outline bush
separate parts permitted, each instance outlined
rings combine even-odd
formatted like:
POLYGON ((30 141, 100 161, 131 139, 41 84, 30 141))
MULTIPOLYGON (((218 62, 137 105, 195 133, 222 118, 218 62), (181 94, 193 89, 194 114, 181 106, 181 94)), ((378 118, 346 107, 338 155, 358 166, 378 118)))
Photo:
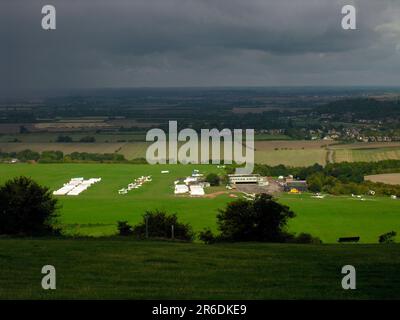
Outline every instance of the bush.
POLYGON ((379 243, 383 243, 385 244, 389 243, 393 243, 395 242, 395 238, 397 234, 395 231, 390 231, 392 232, 389 232, 379 236, 379 243))
POLYGON ((228 204, 225 210, 221 210, 217 217, 218 227, 221 233, 220 238, 227 241, 251 241, 274 242, 285 242, 285 230, 288 219, 292 218, 296 215, 288 207, 277 202, 269 195, 265 194, 261 194, 256 197, 254 201, 250 201, 242 199, 237 200, 228 204))
POLYGON ((62 162, 64 157, 64 156, 63 152, 59 151, 43 151, 41 154, 39 161, 39 162, 43 163, 50 162, 48 163, 57 162, 62 162))
POLYGON ((58 202, 52 195, 49 189, 41 186, 31 179, 26 177, 19 177, 7 181, 4 185, 0 187, 0 234, 11 235, 20 235, 33 236, 53 234, 60 232, 54 226, 57 218, 58 202))
POLYGON ((200 232, 199 233, 199 239, 205 243, 207 244, 211 244, 216 242, 217 240, 215 236, 213 234, 211 230, 212 229, 207 228, 200 232))
POLYGON ((118 226, 117 225, 118 231, 120 236, 128 236, 133 234, 133 227, 130 225, 129 225, 127 221, 119 221, 117 222, 118 226))
POLYGON ((298 236, 294 235, 288 234, 287 242, 291 243, 306 244, 320 244, 323 242, 317 237, 313 237, 311 234, 307 233, 300 233, 298 236))
POLYGON ((154 211, 147 211, 143 216, 143 221, 137 225, 133 227, 133 232, 137 237, 142 238, 146 238, 146 219, 147 221, 147 229, 149 238, 159 238, 172 239, 172 226, 174 226, 174 238, 179 240, 192 241, 194 237, 194 234, 190 225, 189 224, 185 224, 178 222, 177 214, 168 214, 165 212, 156 210, 154 211))
POLYGON ((220 185, 220 179, 218 175, 214 173, 209 173, 206 177, 205 179, 207 183, 208 182, 209 182, 211 186, 216 186, 220 185))

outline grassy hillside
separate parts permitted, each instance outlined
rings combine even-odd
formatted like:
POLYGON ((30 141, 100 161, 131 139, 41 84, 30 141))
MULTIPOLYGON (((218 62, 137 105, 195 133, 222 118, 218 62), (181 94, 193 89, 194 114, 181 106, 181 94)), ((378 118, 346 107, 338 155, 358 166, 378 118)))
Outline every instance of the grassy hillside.
POLYGON ((379 299, 400 298, 400 275, 398 268, 400 261, 400 245, 320 245, 240 244, 211 245, 159 242, 139 242, 120 239, 76 240, 50 240, 0 239, 0 299, 102 299, 106 298, 133 299, 379 299), (57 275, 57 289, 52 291, 41 290, 41 267, 47 264, 55 265, 57 275), (347 264, 355 266, 357 273, 357 290, 346 291, 341 288, 341 267, 347 264))
POLYGON ((361 243, 377 243, 379 235, 386 233, 393 230, 400 234, 400 201, 391 199, 388 197, 364 197, 364 201, 348 196, 327 196, 323 199, 318 199, 312 198, 309 194, 297 195, 288 195, 284 194, 279 201, 289 206, 297 214, 296 218, 292 219, 289 223, 290 230, 296 232, 307 232, 319 237, 326 243, 335 243, 339 237, 354 236, 361 236, 361 243))
MULTIPOLYGON (((177 165, 163 166, 112 164, 39 164, 35 165, 25 164, 11 165, 1 164, 0 169, 0 183, 10 178, 21 175, 29 176, 54 190, 59 188, 72 177, 102 177, 102 181, 76 197, 59 197, 61 204, 61 221, 67 234, 102 235, 111 235, 116 232, 116 221, 126 220, 135 225, 147 209, 163 209, 169 212, 176 212, 180 220, 190 223, 197 232, 205 227, 216 229, 216 216, 218 208, 224 208, 227 203, 233 200, 227 193, 213 198, 193 198, 173 195, 173 183, 176 178, 191 174, 193 168, 200 168, 202 172, 221 171, 215 166, 191 166, 177 165), (119 195, 117 191, 141 175, 153 175, 153 181, 144 185, 141 189, 133 190, 126 195, 119 195), (163 169, 168 169, 170 174, 160 174, 163 169)), ((308 232, 319 237, 326 243, 335 243, 340 236, 360 236, 363 243, 377 243, 379 235, 393 230, 400 233, 400 201, 381 197, 368 198, 364 201, 345 196, 340 197, 328 196, 324 199, 314 199, 309 194, 297 195, 281 194, 278 200, 290 206, 298 216, 289 223, 290 231, 297 232, 308 232)))

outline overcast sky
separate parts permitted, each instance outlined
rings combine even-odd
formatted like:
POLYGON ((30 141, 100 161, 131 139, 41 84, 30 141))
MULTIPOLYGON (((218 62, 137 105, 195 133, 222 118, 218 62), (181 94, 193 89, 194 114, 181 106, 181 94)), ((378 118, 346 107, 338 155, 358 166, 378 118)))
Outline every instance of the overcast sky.
POLYGON ((30 89, 157 86, 254 86, 305 85, 400 85, 400 0, 171 0, 45 0, 0 0, 0 84, 2 92, 30 89), (57 10, 57 31, 45 31, 41 29, 41 7, 46 4, 53 4, 57 10), (341 30, 341 7, 346 4, 354 4, 357 9, 357 30, 341 30))

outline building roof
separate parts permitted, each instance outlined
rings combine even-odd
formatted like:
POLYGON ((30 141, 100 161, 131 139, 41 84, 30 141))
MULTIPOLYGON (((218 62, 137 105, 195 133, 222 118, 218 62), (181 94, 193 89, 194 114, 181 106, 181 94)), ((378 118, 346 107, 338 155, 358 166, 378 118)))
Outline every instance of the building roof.
POLYGON ((258 177, 261 175, 257 174, 228 174, 228 177, 258 177))

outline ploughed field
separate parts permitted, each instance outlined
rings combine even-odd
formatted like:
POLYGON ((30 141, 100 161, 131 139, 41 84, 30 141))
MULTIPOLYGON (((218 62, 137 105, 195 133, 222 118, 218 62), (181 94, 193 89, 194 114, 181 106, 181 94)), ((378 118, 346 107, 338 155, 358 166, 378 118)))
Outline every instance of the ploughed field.
MULTIPOLYGON (((196 232, 208 227, 217 231, 216 216, 219 208, 224 208, 227 203, 233 200, 231 192, 222 187, 206 188, 206 197, 175 196, 173 192, 175 179, 189 176, 195 168, 206 174, 210 172, 224 172, 215 165, 153 165, 109 164, 0 164, 0 184, 10 178, 23 175, 31 177, 52 190, 59 189, 73 177, 96 178, 101 177, 102 181, 93 185, 78 196, 57 196, 62 206, 60 213, 60 221, 65 234, 74 235, 102 236, 115 234, 117 221, 126 220, 131 224, 135 224, 142 220, 142 216, 146 210, 159 209, 172 213, 177 213, 180 220, 191 224, 196 232), (132 190, 125 195, 119 195, 118 190, 125 187, 139 177, 152 175, 152 181, 144 184, 141 188, 132 190), (168 174, 161 174, 162 170, 169 170, 168 174)), ((362 243, 377 243, 379 235, 393 230, 400 233, 400 200, 394 200, 387 197, 365 197, 365 201, 349 196, 327 196, 323 199, 314 198, 309 194, 296 195, 280 194, 279 201, 289 206, 298 215, 289 222, 289 230, 293 232, 307 232, 319 237, 326 243, 335 243, 339 237, 360 236, 362 243)))
POLYGON ((400 245, 302 245, 246 243, 210 245, 168 242, 136 241, 128 239, 12 239, 2 238, 0 242, 0 299, 400 299, 400 245), (344 265, 353 265, 356 269, 357 290, 343 290, 341 285, 342 277, 341 270, 344 265), (56 290, 42 290, 41 285, 42 276, 41 271, 43 266, 50 264, 56 268, 56 290))

